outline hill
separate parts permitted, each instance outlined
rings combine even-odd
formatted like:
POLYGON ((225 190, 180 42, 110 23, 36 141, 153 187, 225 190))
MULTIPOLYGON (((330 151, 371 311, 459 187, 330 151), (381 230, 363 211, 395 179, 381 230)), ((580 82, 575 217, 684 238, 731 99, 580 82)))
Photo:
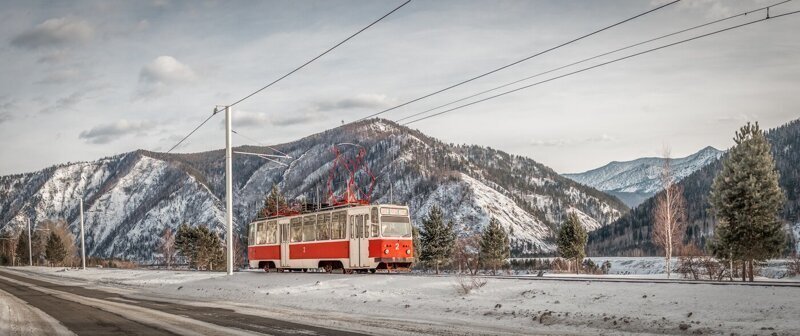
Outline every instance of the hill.
MULTIPOLYGON (((365 160, 378 179, 372 199, 380 204, 390 202, 390 184, 392 202, 410 205, 416 226, 433 205, 441 205, 447 217, 453 219, 460 234, 465 235, 482 229, 495 216, 511 236, 515 254, 553 251, 553 231, 567 211, 575 211, 583 218, 587 229, 594 230, 612 222, 629 209, 615 198, 561 176, 551 169, 531 159, 480 146, 447 144, 416 131, 386 120, 374 119, 345 125, 292 142, 274 146, 294 157, 287 168, 252 156, 236 156, 233 161, 235 230, 241 235, 260 209, 267 191, 276 184, 291 200, 314 200, 318 192, 324 193, 333 156, 331 145, 344 142, 357 143, 369 149, 365 160)), ((90 162, 63 164, 32 173, 0 177, 0 230, 21 231, 28 219, 35 223, 47 219, 65 219, 74 233, 79 231, 79 198, 84 196, 86 207, 87 254, 93 256, 127 258, 146 262, 151 261, 162 230, 167 227, 175 229, 182 223, 207 226, 219 233, 223 232, 224 212, 224 150, 187 154, 167 154, 139 150, 90 162)), ((265 153, 271 152, 267 147, 243 146, 236 150, 265 153)))

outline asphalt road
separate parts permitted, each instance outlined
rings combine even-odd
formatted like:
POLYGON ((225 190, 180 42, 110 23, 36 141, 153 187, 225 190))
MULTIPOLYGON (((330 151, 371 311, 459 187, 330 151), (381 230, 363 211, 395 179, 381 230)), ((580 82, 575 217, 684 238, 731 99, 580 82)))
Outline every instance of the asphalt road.
POLYGON ((54 291, 73 294, 82 297, 96 299, 108 302, 117 306, 126 304, 203 322, 230 329, 234 334, 236 330, 272 335, 358 335, 356 333, 307 325, 253 315, 241 314, 229 309, 191 305, 185 305, 167 302, 129 298, 119 294, 73 286, 60 285, 0 270, 0 288, 51 316, 77 335, 178 335, 159 324, 167 323, 162 319, 157 324, 144 319, 137 319, 133 313, 125 316, 88 305, 54 295, 54 291), (21 284, 9 279, 25 283, 21 284))

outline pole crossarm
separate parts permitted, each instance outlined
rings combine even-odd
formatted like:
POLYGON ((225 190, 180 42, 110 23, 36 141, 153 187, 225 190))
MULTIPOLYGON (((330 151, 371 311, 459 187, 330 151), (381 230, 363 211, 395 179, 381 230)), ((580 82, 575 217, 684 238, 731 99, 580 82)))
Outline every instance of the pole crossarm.
POLYGON ((284 156, 280 156, 264 154, 254 153, 244 152, 234 151, 235 154, 239 154, 255 156, 284 166, 288 167, 289 165, 276 160, 269 158, 271 157, 288 158, 290 157, 284 156))

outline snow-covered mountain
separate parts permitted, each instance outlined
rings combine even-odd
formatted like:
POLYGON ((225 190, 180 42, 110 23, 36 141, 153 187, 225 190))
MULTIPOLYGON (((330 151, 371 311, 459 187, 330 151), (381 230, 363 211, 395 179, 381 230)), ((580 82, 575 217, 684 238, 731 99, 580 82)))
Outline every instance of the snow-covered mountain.
MULTIPOLYGON (((661 190, 659 175, 664 162, 664 158, 652 157, 648 157, 624 162, 613 161, 604 166, 581 173, 567 174, 562 175, 577 182, 606 192, 619 198, 630 207, 634 207, 661 190)), ((670 163, 676 180, 680 180, 720 157, 724 152, 709 146, 687 157, 672 159, 670 163)))
MULTIPOLYGON (((372 202, 409 204, 414 222, 416 226, 433 205, 443 207, 445 215, 456 223, 460 234, 479 232, 493 216, 509 231, 516 252, 553 251, 553 231, 568 210, 578 213, 590 231, 612 222, 629 209, 617 199, 563 177, 552 170, 528 158, 509 154, 486 147, 447 144, 386 120, 374 119, 336 128, 276 147, 294 158, 286 168, 253 156, 237 156, 234 160, 234 208, 236 229, 240 234, 261 208, 265 194, 275 183, 291 199, 312 201, 318 193, 324 195, 333 156, 331 145, 344 142, 357 143, 368 149, 366 160, 377 180, 372 202)), ((167 154, 139 150, 90 162, 63 164, 32 173, 0 177, 0 230, 21 230, 29 219, 33 224, 46 219, 65 219, 76 234, 79 226, 79 198, 85 198, 87 249, 89 255, 150 261, 164 227, 175 228, 181 224, 206 225, 222 234, 224 218, 224 150, 187 154, 167 154)), ((270 153, 267 147, 243 146, 238 149, 250 152, 270 153)))

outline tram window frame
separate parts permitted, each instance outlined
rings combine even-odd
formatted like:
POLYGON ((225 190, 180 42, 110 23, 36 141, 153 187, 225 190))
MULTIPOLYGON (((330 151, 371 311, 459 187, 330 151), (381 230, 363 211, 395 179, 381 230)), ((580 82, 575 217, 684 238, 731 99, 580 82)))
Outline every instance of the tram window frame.
POLYGON ((371 218, 371 223, 378 223, 378 219, 379 215, 378 211, 378 207, 372 207, 370 216, 371 218))
POLYGON ((290 220, 290 242, 294 243, 297 242, 302 242, 302 217, 296 217, 291 219, 290 220))
POLYGON ((318 214, 317 217, 316 232, 317 236, 317 240, 331 240, 331 214, 329 213, 318 214))
POLYGON ((255 223, 251 223, 249 224, 248 241, 248 245, 254 245, 255 239, 255 233, 256 235, 255 228, 255 223))
POLYGON ((312 241, 316 241, 316 215, 303 216, 303 226, 302 233, 304 242, 312 241))
POLYGON ((258 222, 257 224, 256 237, 256 245, 261 245, 266 243, 266 235, 265 222, 258 222))
POLYGON ((280 231, 280 238, 281 238, 280 242, 283 243, 290 243, 290 238, 289 240, 290 234, 289 223, 280 223, 279 222, 278 227, 280 231))
POLYGON ((347 215, 346 211, 337 211, 331 213, 331 239, 347 239, 347 215))
POLYGON ((274 244, 278 243, 278 236, 277 238, 278 229, 277 222, 273 220, 274 221, 268 221, 266 224, 266 228, 267 244, 274 244))
POLYGON ((369 228, 370 226, 369 232, 371 237, 379 237, 380 235, 380 226, 378 222, 374 220, 368 222, 369 228))

